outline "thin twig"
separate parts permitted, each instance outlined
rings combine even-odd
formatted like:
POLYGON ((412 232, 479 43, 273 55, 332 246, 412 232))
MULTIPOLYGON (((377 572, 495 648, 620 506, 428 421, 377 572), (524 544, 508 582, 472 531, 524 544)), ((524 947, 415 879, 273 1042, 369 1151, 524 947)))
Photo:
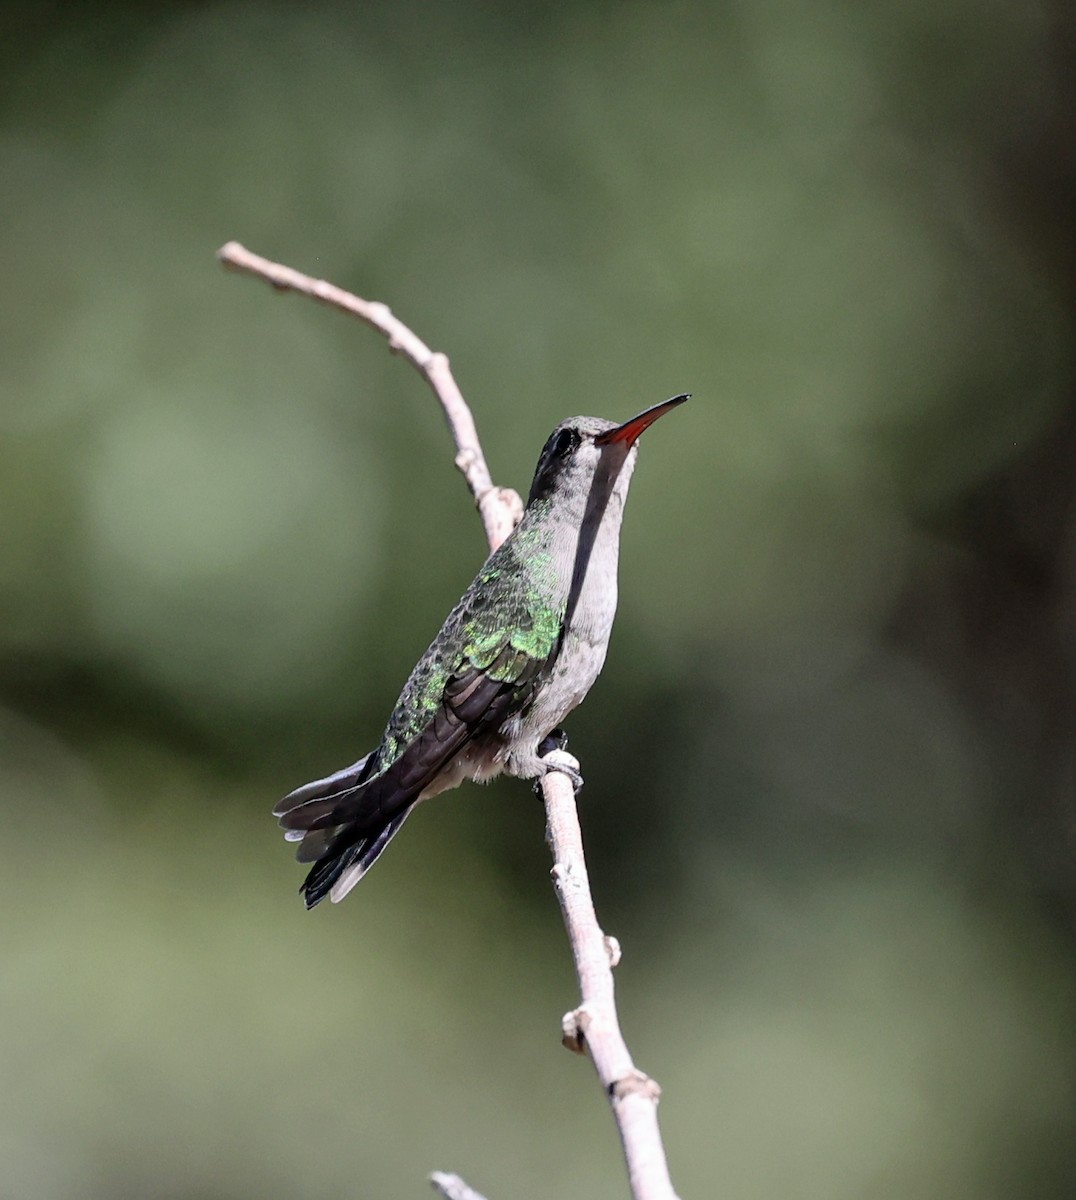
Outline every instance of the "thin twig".
POLYGON ((455 1174, 442 1172, 433 1172, 429 1178, 430 1182, 434 1189, 442 1195, 447 1200, 486 1200, 483 1196, 472 1188, 459 1176, 455 1174))
MULTIPOLYGON (((621 956, 618 941, 605 935, 598 922, 591 892, 573 786, 568 775, 555 769, 543 777, 542 787, 547 819, 547 835, 554 861, 551 873, 570 941, 581 992, 581 1005, 563 1017, 563 1042, 569 1049, 589 1055, 611 1105, 621 1139, 634 1200, 677 1200, 668 1172, 657 1116, 657 1104, 661 1090, 655 1081, 636 1068, 620 1029, 615 1001, 613 971, 621 956)), ((550 755, 578 772, 578 761, 561 750, 550 755)))
POLYGON ((426 379, 442 407, 456 445, 455 464, 466 480, 482 518, 491 551, 501 544, 517 523, 522 511, 522 503, 514 491, 494 487, 479 440, 472 415, 452 374, 447 355, 433 351, 383 303, 363 299, 324 280, 319 280, 250 252, 238 242, 232 240, 218 250, 217 258, 226 268, 254 275, 267 281, 277 290, 298 292, 361 320, 387 339, 390 351, 407 359, 426 379))
MULTIPOLYGON (((610 1102, 620 1135, 634 1200, 677 1200, 669 1176, 657 1119, 658 1084, 635 1067, 618 1024, 612 971, 621 956, 617 941, 603 933, 595 914, 572 783, 568 775, 554 769, 542 778, 548 836, 554 860, 552 877, 567 929, 580 986, 581 1005, 563 1018, 563 1041, 570 1049, 589 1055, 610 1102)), ((491 553, 516 525, 523 506, 515 492, 493 486, 471 413, 452 376, 446 355, 434 353, 382 303, 366 301, 337 287, 251 253, 234 241, 217 251, 224 266, 263 278, 279 290, 296 291, 359 318, 387 339, 391 350, 406 357, 426 378, 442 406, 457 448, 456 464, 465 477, 481 513, 491 553)), ((439 1172, 429 1177, 433 1186, 450 1200, 484 1200, 458 1176, 439 1172)), ((562 751, 561 764, 578 769, 576 759, 562 751)))

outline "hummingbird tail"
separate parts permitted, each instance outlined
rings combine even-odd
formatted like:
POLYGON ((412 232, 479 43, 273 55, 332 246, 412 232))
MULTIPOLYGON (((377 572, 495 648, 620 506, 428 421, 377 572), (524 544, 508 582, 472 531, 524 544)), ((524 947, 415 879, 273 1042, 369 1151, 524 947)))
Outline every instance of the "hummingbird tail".
POLYGON ((380 796, 367 795, 368 777, 375 763, 372 752, 346 768, 297 789, 281 800, 274 810, 285 830, 285 840, 299 843, 296 856, 299 861, 314 864, 301 888, 307 908, 312 908, 328 895, 334 903, 342 899, 361 878, 387 846, 414 806, 415 800, 397 805, 391 815, 382 814, 380 796))
POLYGON ((364 834, 357 841, 349 839, 346 830, 336 837, 327 852, 316 861, 301 888, 306 907, 311 909, 328 895, 333 903, 337 903, 345 897, 375 862, 401 827, 414 806, 413 802, 387 820, 380 828, 364 834), (348 844, 339 849, 341 839, 348 839, 348 844))

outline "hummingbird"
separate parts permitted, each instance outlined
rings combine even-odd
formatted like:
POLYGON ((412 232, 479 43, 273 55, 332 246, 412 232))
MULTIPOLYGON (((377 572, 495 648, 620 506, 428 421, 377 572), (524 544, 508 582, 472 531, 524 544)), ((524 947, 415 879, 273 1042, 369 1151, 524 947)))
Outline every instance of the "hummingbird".
MULTIPOLYGON (((638 452, 638 438, 654 421, 690 397, 681 393, 620 424, 596 417, 574 417, 559 423, 543 446, 521 521, 479 571, 408 678, 376 748, 346 768, 292 791, 273 809, 288 841, 298 842, 297 860, 313 865, 300 889, 309 910, 328 895, 334 903, 343 899, 379 857, 418 803, 471 779, 483 783, 503 773, 537 782, 554 765, 544 756, 566 744, 560 722, 582 702, 604 665, 616 607, 619 542, 623 510, 638 452)), ((582 782, 577 772, 567 771, 577 791, 582 782)))

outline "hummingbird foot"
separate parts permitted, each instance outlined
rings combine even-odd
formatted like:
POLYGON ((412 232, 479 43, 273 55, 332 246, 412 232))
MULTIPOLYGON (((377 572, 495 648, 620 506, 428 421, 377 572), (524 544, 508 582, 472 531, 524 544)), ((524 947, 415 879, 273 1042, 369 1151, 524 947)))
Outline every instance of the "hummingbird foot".
POLYGON ((564 729, 556 727, 539 742, 537 753, 540 759, 556 750, 568 751, 568 735, 564 729))
POLYGON ((555 748, 550 750, 541 756, 543 770, 541 775, 534 781, 534 789, 537 794, 541 794, 541 782, 545 775, 554 771, 559 772, 567 776, 571 783, 575 794, 579 792, 583 785, 583 778, 580 772, 578 760, 564 749, 555 748))

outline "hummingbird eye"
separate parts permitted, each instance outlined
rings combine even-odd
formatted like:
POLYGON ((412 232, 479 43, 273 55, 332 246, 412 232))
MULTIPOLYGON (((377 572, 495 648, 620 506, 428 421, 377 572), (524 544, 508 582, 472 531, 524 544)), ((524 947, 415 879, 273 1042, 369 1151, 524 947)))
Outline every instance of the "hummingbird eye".
POLYGON ((528 498, 528 504, 539 498, 546 498, 553 492, 563 475, 565 466, 582 442, 583 438, 578 429, 569 426, 558 430, 550 435, 542 451, 528 498))
POLYGON ((552 448, 553 454, 556 458, 566 459, 576 450, 581 440, 578 431, 570 428, 560 431, 552 448))

